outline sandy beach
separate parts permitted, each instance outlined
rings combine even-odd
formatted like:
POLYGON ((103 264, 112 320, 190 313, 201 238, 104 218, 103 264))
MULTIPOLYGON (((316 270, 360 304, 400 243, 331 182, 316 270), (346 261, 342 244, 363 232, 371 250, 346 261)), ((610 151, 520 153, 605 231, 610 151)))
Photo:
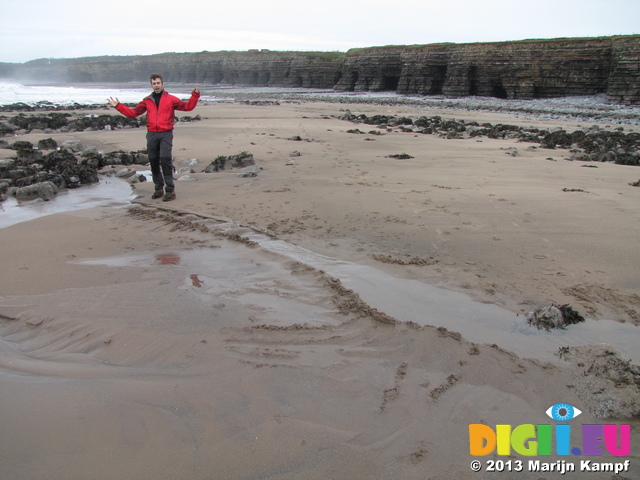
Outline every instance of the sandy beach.
MULTIPOLYGON (((151 200, 152 182, 135 185, 136 201, 42 217, 2 229, 0 314, 0 477, 10 479, 336 479, 585 478, 583 472, 472 472, 468 424, 552 424, 544 411, 558 402, 577 406, 584 413, 572 424, 631 423, 631 469, 618 478, 640 478, 640 425, 637 420, 602 420, 591 408, 595 386, 586 393, 579 383, 580 368, 556 355, 557 345, 571 345, 573 332, 612 342, 623 358, 640 364, 632 347, 638 333, 640 297, 640 188, 628 185, 640 179, 639 167, 569 160, 570 151, 487 137, 456 139, 376 128, 341 120, 346 111, 365 115, 428 116, 571 130, 581 122, 493 112, 440 110, 415 106, 306 102, 252 104, 225 102, 197 106, 201 121, 177 124, 174 139, 175 167, 193 164, 196 173, 176 174, 176 201, 151 200), (573 326, 560 333, 501 337, 514 331, 529 311, 552 304, 568 304, 587 318, 587 326, 573 326), (250 151, 260 172, 254 177, 239 176, 240 170, 201 173, 215 157, 250 151)), ((109 131, 21 135, 20 140, 77 140, 105 151, 144 149, 144 128, 109 131)), ((590 473, 589 479, 611 479, 612 473, 590 473)), ((582 459, 550 455, 545 461, 582 459)), ((520 458, 491 455, 480 460, 520 458)))

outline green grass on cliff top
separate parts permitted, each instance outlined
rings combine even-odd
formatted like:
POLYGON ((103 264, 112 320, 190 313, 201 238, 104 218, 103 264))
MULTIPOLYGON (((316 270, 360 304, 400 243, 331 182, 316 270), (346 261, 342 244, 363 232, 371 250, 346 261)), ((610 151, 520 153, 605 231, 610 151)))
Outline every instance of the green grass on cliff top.
POLYGON ((373 46, 369 47, 353 48, 347 51, 346 56, 358 55, 363 52, 375 50, 389 50, 400 49, 405 50, 412 49, 417 50, 441 47, 471 45, 477 46, 484 45, 489 46, 494 45, 515 44, 538 43, 586 42, 593 41, 608 41, 626 39, 633 39, 640 40, 640 35, 634 34, 630 35, 623 35, 596 37, 563 37, 544 39, 534 39, 512 40, 489 42, 472 42, 464 43, 446 42, 426 44, 373 46))

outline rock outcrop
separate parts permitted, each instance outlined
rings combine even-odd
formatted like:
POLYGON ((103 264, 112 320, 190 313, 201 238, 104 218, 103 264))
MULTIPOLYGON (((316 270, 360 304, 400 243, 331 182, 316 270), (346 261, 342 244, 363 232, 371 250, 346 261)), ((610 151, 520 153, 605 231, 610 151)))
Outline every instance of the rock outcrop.
POLYGON ((513 99, 526 99, 606 93, 613 103, 640 104, 640 35, 581 39, 530 40, 498 43, 452 44, 378 47, 349 50, 343 62, 342 73, 336 89, 346 91, 374 91, 393 90, 403 94, 462 96, 474 95, 513 99))
MULTIPOLYGON (((121 152, 114 152, 109 156, 94 152, 93 146, 88 148, 74 141, 64 142, 59 149, 52 150, 45 154, 28 141, 17 141, 10 145, 0 141, 0 148, 8 148, 16 151, 15 157, 0 161, 0 202, 6 200, 6 195, 14 196, 20 201, 39 199, 47 201, 55 197, 60 189, 69 188, 76 188, 98 182, 98 170, 108 164, 118 164, 123 162, 116 158, 121 152)), ((51 143, 45 139, 43 146, 50 147, 51 143)))
POLYGON ((265 50, 175 53, 141 56, 109 56, 72 59, 41 59, 19 64, 0 64, 0 76, 20 81, 77 82, 124 82, 147 81, 150 73, 161 72, 167 82, 272 87, 334 88, 339 91, 394 91, 401 94, 461 96, 477 95, 513 99, 528 99, 605 93, 613 103, 640 104, 640 35, 607 37, 530 40, 492 43, 411 45, 352 49, 347 52, 280 52, 265 50))

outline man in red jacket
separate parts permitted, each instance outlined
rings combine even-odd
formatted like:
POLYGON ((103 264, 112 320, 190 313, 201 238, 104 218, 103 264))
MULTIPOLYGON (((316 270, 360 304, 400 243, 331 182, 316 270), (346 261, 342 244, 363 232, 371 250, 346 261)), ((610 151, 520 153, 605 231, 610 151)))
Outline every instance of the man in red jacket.
POLYGON ((194 89, 188 102, 183 101, 165 91, 162 75, 152 74, 150 78, 153 93, 145 98, 132 109, 120 103, 118 99, 109 98, 108 103, 125 116, 134 118, 147 112, 147 147, 155 190, 152 196, 153 200, 162 197, 164 202, 176 199, 173 175, 172 148, 175 110, 184 111, 191 111, 196 107, 200 94, 198 83, 194 89))

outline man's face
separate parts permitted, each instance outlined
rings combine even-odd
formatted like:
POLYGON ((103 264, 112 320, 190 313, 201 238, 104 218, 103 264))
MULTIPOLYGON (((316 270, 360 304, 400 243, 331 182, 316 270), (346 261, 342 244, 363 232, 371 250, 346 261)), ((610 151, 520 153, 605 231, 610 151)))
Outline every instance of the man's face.
POLYGON ((151 85, 155 93, 159 93, 162 92, 163 88, 163 81, 159 78, 155 78, 151 80, 151 85))

